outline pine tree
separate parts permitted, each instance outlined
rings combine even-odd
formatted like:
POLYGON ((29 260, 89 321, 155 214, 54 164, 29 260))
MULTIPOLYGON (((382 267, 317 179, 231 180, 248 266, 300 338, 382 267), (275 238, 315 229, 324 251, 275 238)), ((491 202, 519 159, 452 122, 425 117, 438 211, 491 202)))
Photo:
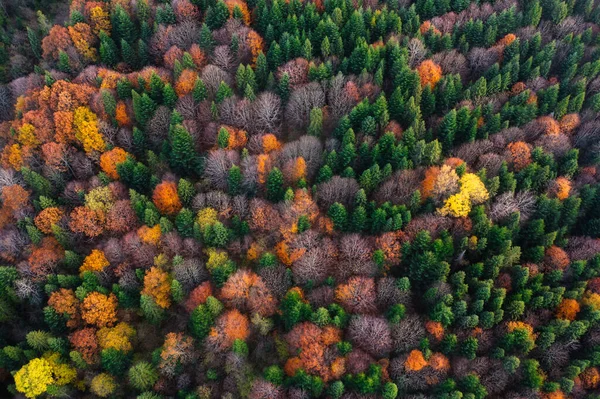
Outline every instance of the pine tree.
POLYGON ((31 50, 36 58, 40 60, 42 52, 41 46, 41 42, 38 35, 34 30, 29 27, 27 27, 27 35, 31 50))
POLYGON ((226 4, 222 0, 218 0, 214 6, 208 8, 206 15, 206 22, 208 26, 211 30, 216 30, 221 28, 227 21, 229 17, 229 11, 226 4))
POLYGON ((444 151, 448 151, 452 148, 454 141, 456 133, 457 123, 456 119, 457 115, 456 111, 453 109, 445 115, 440 125, 439 130, 439 135, 444 151))
POLYGON ((332 220, 335 228, 341 231, 345 231, 348 219, 347 212, 344 206, 337 202, 330 206, 328 213, 328 215, 332 220))
POLYGON ((71 71, 70 61, 69 57, 67 53, 61 50, 59 53, 58 68, 61 72, 68 73, 72 72, 71 71))
POLYGON ((121 39, 121 54, 122 60, 130 66, 130 67, 135 68, 137 67, 137 56, 136 52, 128 42, 123 39, 121 39))
POLYGON ((320 137, 322 131, 323 117, 322 108, 313 108, 310 113, 310 120, 308 128, 308 134, 313 136, 320 137))
POLYGON ((230 145, 229 144, 230 135, 226 128, 221 128, 218 133, 217 139, 217 143, 219 148, 226 148, 230 145))
POLYGON ((207 99, 208 94, 207 89, 203 81, 203 80, 198 77, 196 80, 192 93, 193 98, 196 103, 201 102, 207 99))
POLYGON ((170 165, 177 171, 184 174, 194 174, 197 168, 197 156, 194 149, 194 143, 192 138, 188 131, 181 125, 176 125, 170 134, 170 140, 171 150, 169 158, 170 165))
POLYGON ((278 202, 282 200, 284 196, 285 192, 284 181, 283 173, 279 169, 275 167, 270 172, 267 178, 266 187, 267 193, 267 199, 273 202, 278 202))
POLYGON ((215 41, 212 35, 212 31, 206 23, 203 23, 200 33, 199 44, 200 48, 206 52, 210 54, 213 50, 215 46, 215 41))
POLYGON ((222 80, 219 86, 215 95, 215 102, 218 104, 222 103, 225 99, 230 97, 233 96, 233 90, 223 81, 222 80))
POLYGON ((145 92, 141 96, 134 90, 132 90, 133 107, 136 120, 141 126, 145 126, 147 122, 151 119, 156 108, 156 104, 145 92))
POLYGON ((230 195, 233 196, 239 195, 241 192, 242 175, 241 170, 237 165, 233 165, 229 170, 228 179, 228 190, 230 195))
POLYGON ((256 79, 258 87, 262 91, 265 87, 267 82, 268 76, 268 71, 269 73, 268 67, 267 58, 262 51, 257 55, 256 68, 256 79))
POLYGON ((290 93, 290 89, 289 76, 286 71, 282 76, 279 82, 278 87, 279 94, 281 98, 285 103, 289 97, 290 93))
POLYGON ((178 98, 177 94, 173 88, 170 83, 166 83, 163 88, 162 93, 163 102, 167 107, 172 108, 176 105, 178 98))

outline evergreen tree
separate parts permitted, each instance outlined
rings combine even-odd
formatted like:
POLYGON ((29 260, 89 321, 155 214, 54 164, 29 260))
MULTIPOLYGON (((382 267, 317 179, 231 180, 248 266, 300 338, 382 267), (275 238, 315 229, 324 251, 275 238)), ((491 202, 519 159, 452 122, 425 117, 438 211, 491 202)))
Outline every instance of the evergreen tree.
POLYGON ((171 149, 169 159, 170 164, 173 168, 181 173, 188 175, 196 172, 198 165, 197 155, 194 149, 194 143, 192 138, 188 131, 181 125, 176 125, 173 128, 169 136, 170 145, 171 149))
POLYGON ((279 169, 275 167, 269 173, 266 183, 266 189, 267 199, 273 202, 278 202, 282 200, 285 193, 284 180, 283 173, 279 169))

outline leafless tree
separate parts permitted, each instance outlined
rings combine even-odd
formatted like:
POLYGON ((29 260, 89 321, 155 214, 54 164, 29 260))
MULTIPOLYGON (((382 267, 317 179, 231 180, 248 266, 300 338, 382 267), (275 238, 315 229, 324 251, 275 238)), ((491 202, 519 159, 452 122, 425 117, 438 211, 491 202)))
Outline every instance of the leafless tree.
POLYGON ((211 57, 211 60, 213 64, 226 71, 231 72, 235 66, 234 59, 230 51, 229 46, 225 45, 222 45, 215 48, 211 57))
POLYGON ((322 108, 325 104, 325 94, 319 83, 313 82, 296 89, 292 91, 286 109, 286 121, 294 128, 300 129, 305 127, 308 125, 310 112, 313 108, 322 108))
POLYGON ((393 341, 393 349, 398 353, 403 353, 408 351, 417 347, 421 339, 426 336, 426 332, 423 320, 418 316, 414 314, 408 314, 397 324, 392 326, 391 330, 393 341))
POLYGON ((279 160, 281 165, 283 165, 288 161, 299 157, 303 158, 306 164, 306 176, 309 181, 314 178, 320 166, 322 154, 322 146, 320 140, 313 136, 304 135, 298 140, 291 142, 285 144, 279 154, 279 160))
POLYGON ((292 88, 308 83, 308 76, 309 64, 307 60, 303 58, 297 58, 289 61, 277 69, 277 77, 279 81, 285 73, 289 76, 289 83, 292 88))
POLYGON ((476 164, 477 168, 480 169, 485 168, 487 173, 487 177, 493 177, 498 175, 501 166, 505 158, 499 154, 490 152, 491 153, 486 153, 480 156, 476 164))
POLYGON ((441 66, 444 73, 459 74, 463 80, 466 78, 469 72, 468 62, 464 55, 457 51, 458 50, 452 49, 454 50, 437 53, 432 57, 432 60, 437 63, 441 66))
POLYGON ((261 378, 257 378, 254 382, 249 397, 252 399, 284 399, 285 395, 282 388, 271 383, 261 378))
POLYGON ((219 149, 220 150, 211 151, 206 160, 205 164, 204 175, 216 189, 222 190, 226 190, 229 172, 230 168, 234 165, 239 163, 239 153, 235 151, 230 151, 219 149))
POLYGON ((357 349, 353 349, 347 357, 346 366, 348 372, 354 374, 365 372, 372 363, 376 360, 366 352, 359 348, 355 348, 357 349))
POLYGON ((528 191, 521 191, 517 193, 510 192, 504 193, 496 197, 491 207, 489 215, 491 219, 495 222, 499 221, 509 216, 518 210, 521 214, 521 221, 527 220, 529 216, 533 213, 535 207, 536 201, 535 195, 528 191))
POLYGON ((326 307, 333 303, 334 299, 334 292, 333 288, 327 285, 322 285, 310 291, 307 295, 307 299, 313 307, 315 309, 322 307, 326 307))
POLYGON ((329 258, 323 249, 318 247, 315 247, 308 251, 299 259, 293 263, 292 268, 295 283, 301 285, 305 284, 311 281, 317 284, 321 284, 330 274, 329 266, 330 266, 329 258))
POLYGON ((404 291, 399 288, 396 279, 392 277, 382 277, 377 282, 377 300, 379 307, 383 310, 395 304, 403 304, 407 309, 411 309, 411 295, 410 291, 404 291))
POLYGON ((377 358, 386 357, 392 349, 392 340, 387 320, 381 316, 362 315, 351 317, 348 329, 348 335, 351 342, 356 346, 364 350, 377 358))
POLYGON ((554 156, 559 158, 565 155, 571 148, 570 139, 567 135, 561 133, 557 135, 544 135, 539 138, 533 143, 536 147, 538 146, 544 148, 545 151, 553 154, 554 156))
POLYGON ((397 172, 383 183, 375 192, 375 198, 379 203, 383 203, 389 201, 394 204, 408 204, 415 191, 419 189, 420 185, 421 175, 420 171, 412 169, 408 170, 402 170, 397 172))
POLYGON ((480 76, 490 67, 496 62, 498 61, 498 53, 490 49, 475 47, 468 53, 467 57, 472 76, 480 76))
POLYGON ((16 184, 23 184, 23 180, 20 176, 16 174, 14 169, 8 169, 0 168, 0 192, 4 187, 9 186, 16 184))
POLYGON ((317 191, 317 201, 319 205, 325 209, 328 209, 333 203, 338 202, 347 206, 351 204, 356 194, 360 187, 359 186, 355 179, 349 178, 343 178, 338 176, 334 176, 330 180, 319 185, 317 191))
POLYGON ((162 144, 163 141, 167 139, 168 135, 169 128, 171 115, 171 111, 165 106, 161 104, 156 110, 153 116, 150 120, 147 126, 146 130, 146 134, 148 138, 149 143, 155 148, 159 148, 162 144))
POLYGON ((571 260, 588 260, 592 258, 597 254, 600 253, 600 240, 585 236, 575 236, 569 238, 567 246, 565 248, 571 260))
POLYGON ((257 274, 262 278, 265 284, 275 297, 281 298, 287 291, 292 285, 292 281, 287 268, 283 265, 278 265, 273 267, 266 267, 260 268, 257 274))
POLYGON ((205 84, 208 92, 211 97, 214 96, 218 89, 221 82, 225 82, 227 84, 231 87, 233 82, 231 75, 224 70, 213 64, 208 64, 210 65, 205 66, 201 74, 201 78, 205 84))
POLYGON ((240 167, 243 177, 241 186, 245 193, 254 193, 258 190, 258 186, 259 176, 257 163, 256 156, 249 156, 241 160, 240 167))
POLYGON ((251 130, 254 132, 263 133, 272 133, 276 135, 280 135, 280 128, 282 112, 281 107, 281 102, 280 97, 271 92, 262 92, 253 104, 253 110, 254 118, 250 124, 251 130))
POLYGON ((327 92, 327 104, 329 105, 331 112, 331 117, 334 122, 338 120, 344 115, 350 112, 356 103, 354 99, 349 95, 346 88, 347 82, 347 78, 340 72, 330 80, 327 92))
POLYGON ((453 151, 454 156, 459 158, 466 162, 469 165, 473 164, 477 159, 481 155, 493 149, 495 145, 489 140, 479 140, 469 143, 465 143, 460 146, 453 151))
POLYGON ((188 258, 181 263, 174 266, 173 269, 173 277, 188 291, 190 291, 209 278, 209 274, 205 267, 204 263, 198 258, 188 258))
POLYGON ((372 248, 366 238, 358 234, 349 234, 344 236, 340 239, 339 248, 339 254, 338 261, 335 265, 336 271, 336 275, 341 279, 345 279, 352 275, 372 276, 376 273, 377 268, 371 258, 371 254, 372 248))
POLYGON ((168 40, 169 46, 166 48, 169 48, 174 45, 182 49, 188 49, 192 45, 197 42, 199 35, 199 28, 198 24, 194 21, 189 21, 189 20, 175 25, 169 32, 168 40))
POLYGON ((425 59, 427 52, 426 48, 422 41, 417 38, 413 38, 409 40, 407 48, 409 55, 409 64, 413 69, 418 65, 425 59))

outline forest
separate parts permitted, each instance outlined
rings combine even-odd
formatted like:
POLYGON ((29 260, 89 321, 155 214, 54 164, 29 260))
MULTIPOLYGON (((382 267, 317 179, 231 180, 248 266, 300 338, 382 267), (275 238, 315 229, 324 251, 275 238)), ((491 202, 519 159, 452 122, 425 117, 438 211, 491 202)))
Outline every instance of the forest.
POLYGON ((0 398, 275 399, 600 399, 600 2, 593 0, 8 0, 0 2, 0 398))

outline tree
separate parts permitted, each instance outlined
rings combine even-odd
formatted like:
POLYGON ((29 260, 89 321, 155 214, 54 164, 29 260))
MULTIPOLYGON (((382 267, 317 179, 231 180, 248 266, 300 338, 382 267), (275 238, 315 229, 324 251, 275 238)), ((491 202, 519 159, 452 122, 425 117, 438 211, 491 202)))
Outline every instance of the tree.
POLYGON ((34 358, 25 365, 15 374, 14 378, 17 391, 22 392, 27 398, 34 398, 46 392, 49 385, 53 384, 55 380, 52 374, 52 368, 49 362, 42 358, 34 358))
POLYGON ((190 134, 183 126, 178 124, 173 129, 169 135, 169 139, 171 144, 171 148, 169 160, 173 168, 185 174, 192 174, 197 170, 198 164, 197 156, 194 150, 194 143, 190 134))
POLYGON ((154 204, 162 214, 173 215, 179 212, 182 207, 177 190, 177 185, 173 182, 169 181, 165 181, 156 186, 153 193, 152 200, 154 204))
POLYGON ((138 391, 145 391, 151 388, 155 384, 159 377, 153 365, 145 361, 141 361, 132 366, 129 370, 128 375, 130 384, 138 391))
POLYGON ((346 208, 341 204, 337 202, 331 205, 328 212, 328 216, 331 218, 336 229, 343 231, 346 227, 348 218, 346 208))
POLYGON ((417 68, 417 73, 419 74, 421 85, 421 87, 430 86, 431 89, 435 88, 437 82, 441 79, 442 75, 442 68, 437 64, 431 60, 424 60, 417 68))
POLYGON ((216 30, 222 27, 225 23, 229 17, 229 11, 227 6, 222 0, 218 0, 214 6, 209 7, 206 14, 206 23, 211 30, 216 30))
POLYGON ((267 197, 270 201, 274 202, 278 202, 282 200, 285 193, 284 180, 283 173, 277 168, 273 168, 269 173, 266 184, 266 191, 267 197))
POLYGON ((456 119, 457 115, 456 111, 453 109, 445 115, 440 125, 439 132, 439 136, 442 143, 445 151, 449 151, 452 147, 455 139, 457 126, 457 121, 456 119))
POLYGON ((117 321, 116 312, 118 304, 116 296, 112 293, 109 296, 98 292, 92 292, 84 298, 81 306, 82 318, 86 323, 101 327, 110 326, 117 321))

